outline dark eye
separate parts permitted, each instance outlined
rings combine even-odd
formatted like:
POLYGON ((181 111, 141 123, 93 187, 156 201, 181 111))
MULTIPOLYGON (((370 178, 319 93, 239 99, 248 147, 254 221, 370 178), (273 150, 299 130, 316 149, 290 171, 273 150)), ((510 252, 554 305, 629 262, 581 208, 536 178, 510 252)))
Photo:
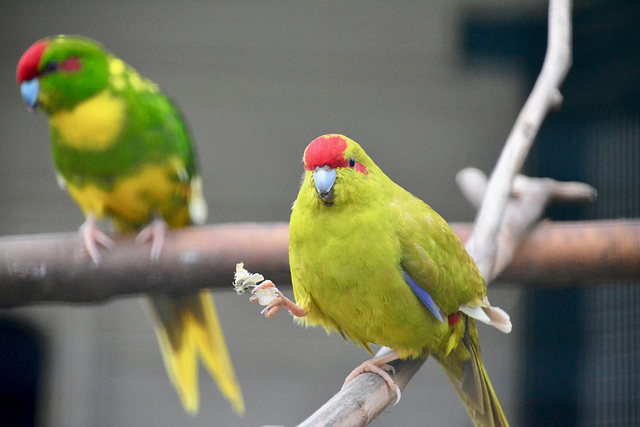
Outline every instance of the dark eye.
POLYGON ((356 163, 354 158, 353 157, 349 159, 349 166, 350 168, 354 168, 355 164, 356 163))
POLYGON ((53 61, 46 63, 43 67, 40 73, 41 74, 48 74, 56 72, 58 68, 58 62, 54 61, 53 61))

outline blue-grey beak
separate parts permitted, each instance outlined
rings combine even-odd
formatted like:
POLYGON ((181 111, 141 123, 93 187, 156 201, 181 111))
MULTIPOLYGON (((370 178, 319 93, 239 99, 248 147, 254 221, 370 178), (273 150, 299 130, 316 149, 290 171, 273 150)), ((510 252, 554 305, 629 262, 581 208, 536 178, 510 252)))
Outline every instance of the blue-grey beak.
POLYGON ((39 88, 39 81, 37 77, 28 81, 24 81, 21 85, 21 93, 23 98, 33 111, 36 107, 38 102, 39 88))
POLYGON ((317 167, 316 168, 313 173, 314 183, 318 194, 320 198, 324 203, 329 204, 333 202, 333 186, 335 182, 336 176, 336 170, 327 166, 317 167))

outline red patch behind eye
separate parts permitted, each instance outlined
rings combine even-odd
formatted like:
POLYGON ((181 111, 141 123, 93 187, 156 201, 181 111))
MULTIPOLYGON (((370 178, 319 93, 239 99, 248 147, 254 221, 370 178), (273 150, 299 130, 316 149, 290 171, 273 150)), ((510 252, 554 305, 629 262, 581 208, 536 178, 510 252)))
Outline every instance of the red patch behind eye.
POLYGON ((313 170, 317 167, 321 167, 327 165, 333 168, 347 166, 347 162, 344 158, 344 152, 347 147, 347 143, 341 135, 324 135, 317 138, 309 144, 305 151, 304 158, 305 170, 313 170))
POLYGON ((48 46, 49 42, 46 40, 40 40, 27 49, 27 50, 23 55, 20 60, 17 67, 17 82, 20 83, 31 80, 38 75, 38 66, 44 52, 48 46))
POLYGON ((368 175, 368 172, 366 167, 360 163, 356 161, 355 166, 355 170, 365 175, 368 175))
POLYGON ((82 66, 81 60, 77 58, 69 58, 61 63, 58 68, 66 72, 71 72, 79 70, 82 66))

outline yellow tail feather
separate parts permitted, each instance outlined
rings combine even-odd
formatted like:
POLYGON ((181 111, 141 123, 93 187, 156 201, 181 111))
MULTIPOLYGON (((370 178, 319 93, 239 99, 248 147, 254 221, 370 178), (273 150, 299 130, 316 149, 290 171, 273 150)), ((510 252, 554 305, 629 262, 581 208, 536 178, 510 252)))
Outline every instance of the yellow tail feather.
POLYGON ((241 415, 245 412, 242 394, 236 378, 217 313, 209 291, 202 291, 199 293, 181 297, 155 296, 150 299, 152 310, 156 319, 156 331, 168 376, 176 388, 186 412, 192 415, 197 414, 199 407, 198 372, 198 357, 202 360, 203 364, 217 384, 221 392, 231 403, 235 412, 241 415))
POLYGON ((483 365, 481 357, 475 320, 463 315, 466 322, 466 328, 464 336, 458 346, 446 357, 434 357, 442 366, 464 404, 466 409, 476 426, 483 427, 508 427, 509 425, 483 365))

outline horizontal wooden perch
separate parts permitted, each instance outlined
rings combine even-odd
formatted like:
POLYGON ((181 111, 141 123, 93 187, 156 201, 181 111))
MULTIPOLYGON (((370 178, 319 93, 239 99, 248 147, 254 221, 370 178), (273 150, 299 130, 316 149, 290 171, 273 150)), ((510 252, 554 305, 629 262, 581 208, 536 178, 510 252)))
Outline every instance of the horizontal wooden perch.
MULTIPOLYGON (((203 288, 218 288, 231 289, 236 262, 243 261, 248 270, 260 273, 278 284, 290 283, 287 249, 288 243, 288 225, 284 223, 238 223, 189 228, 170 231, 159 263, 149 261, 149 246, 138 247, 133 236, 117 237, 114 251, 103 249, 101 266, 94 266, 89 259, 78 235, 74 233, 0 237, 0 307, 10 307, 42 302, 100 302, 119 295, 161 292, 181 292, 203 288)), ((543 223, 534 230, 517 251, 513 263, 499 276, 498 281, 540 284, 544 286, 556 286, 605 279, 640 279, 640 219, 608 221, 543 223)), ((471 224, 451 224, 464 242, 471 232, 471 224)))

